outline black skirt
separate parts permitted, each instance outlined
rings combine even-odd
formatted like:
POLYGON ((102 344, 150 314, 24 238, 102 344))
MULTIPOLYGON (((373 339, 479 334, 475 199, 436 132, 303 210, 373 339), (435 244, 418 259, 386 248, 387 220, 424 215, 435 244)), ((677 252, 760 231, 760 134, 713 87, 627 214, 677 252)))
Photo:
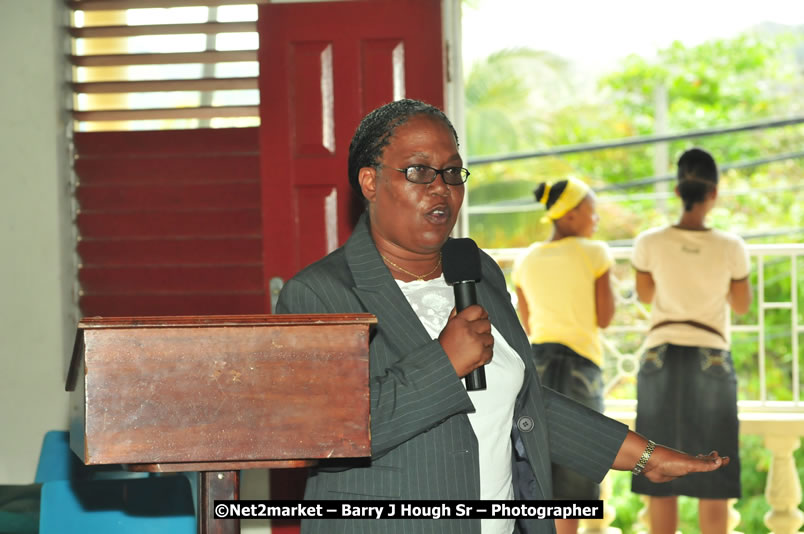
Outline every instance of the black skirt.
POLYGON ((713 472, 691 474, 666 483, 652 483, 644 476, 632 476, 632 489, 635 493, 653 496, 671 496, 682 495, 699 498, 718 499, 741 498, 739 448, 739 423, 737 413, 736 377, 730 352, 725 350, 664 344, 647 350, 642 356, 637 385, 637 408, 636 431, 659 444, 671 447, 693 455, 706 454, 714 450, 730 459, 729 465, 713 472))
MULTIPOLYGON (((535 364, 542 384, 602 413, 604 408, 603 399, 603 383, 601 369, 590 360, 578 354, 565 345, 556 343, 532 344, 535 364)), ((599 484, 571 469, 558 464, 552 464, 553 493, 555 499, 570 500, 598 500, 600 493, 599 484)))

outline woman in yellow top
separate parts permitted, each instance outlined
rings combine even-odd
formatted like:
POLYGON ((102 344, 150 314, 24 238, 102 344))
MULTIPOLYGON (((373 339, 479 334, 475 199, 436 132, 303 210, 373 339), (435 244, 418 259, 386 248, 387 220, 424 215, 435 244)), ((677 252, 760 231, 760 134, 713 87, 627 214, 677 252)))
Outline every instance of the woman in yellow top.
MULTIPOLYGON (((535 362, 543 384, 598 411, 603 412, 602 350, 599 338, 599 329, 608 326, 614 314, 614 299, 609 276, 612 258, 605 242, 590 239, 596 229, 599 218, 595 208, 595 196, 584 182, 570 177, 552 184, 541 183, 534 192, 537 200, 546 206, 546 219, 553 221, 553 233, 549 241, 532 244, 516 261, 512 275, 518 298, 518 310, 533 347, 535 362)), ((599 499, 599 485, 567 468, 553 464, 554 497, 558 499, 599 499)), ((558 534, 576 533, 578 520, 558 520, 556 524, 558 534)))

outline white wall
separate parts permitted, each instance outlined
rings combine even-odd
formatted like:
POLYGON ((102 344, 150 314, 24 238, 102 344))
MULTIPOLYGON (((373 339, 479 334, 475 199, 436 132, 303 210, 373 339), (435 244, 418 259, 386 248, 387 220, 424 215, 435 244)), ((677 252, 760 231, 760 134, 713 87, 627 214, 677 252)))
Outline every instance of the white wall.
POLYGON ((67 429, 67 395, 64 391, 65 358, 71 348, 75 322, 72 303, 73 268, 65 130, 62 108, 64 91, 63 0, 0 0, 0 484, 17 484, 33 482, 42 437, 48 429, 67 429))
MULTIPOLYGON (((66 145, 67 131, 64 114, 66 65, 64 55, 67 48, 64 32, 66 12, 62 0, 0 0, 0 484, 25 484, 33 481, 42 437, 48 429, 67 429, 68 396, 64 389, 66 366, 78 317, 72 292, 75 276, 73 261, 74 242, 70 209, 69 164, 66 145)), ((267 498, 267 478, 264 471, 252 471, 243 476, 242 498, 267 498)), ((457 15, 456 0, 444 0, 452 7, 444 12, 457 15)), ((244 530, 265 523, 245 521, 244 530)), ((303 0, 273 0, 288 2, 303 0)), ((458 110, 453 109, 453 121, 458 110)))

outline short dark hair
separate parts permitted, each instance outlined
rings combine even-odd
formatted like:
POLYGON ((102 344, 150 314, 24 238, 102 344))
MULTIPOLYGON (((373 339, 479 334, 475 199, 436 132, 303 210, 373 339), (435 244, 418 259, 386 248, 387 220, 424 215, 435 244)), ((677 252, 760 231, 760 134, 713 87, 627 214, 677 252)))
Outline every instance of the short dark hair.
POLYGON ((677 164, 678 190, 685 207, 685 211, 690 211, 695 204, 704 201, 708 193, 718 184, 719 176, 717 165, 712 155, 708 152, 699 148, 693 148, 684 152, 679 159, 677 164))
POLYGON ((436 107, 421 101, 410 99, 403 99, 388 103, 368 113, 361 121, 350 143, 348 161, 348 173, 349 181, 353 189, 362 197, 362 192, 358 178, 360 169, 366 167, 378 167, 384 147, 388 145, 396 128, 415 116, 422 115, 429 115, 442 121, 450 130, 458 145, 458 136, 451 122, 441 110, 436 107))

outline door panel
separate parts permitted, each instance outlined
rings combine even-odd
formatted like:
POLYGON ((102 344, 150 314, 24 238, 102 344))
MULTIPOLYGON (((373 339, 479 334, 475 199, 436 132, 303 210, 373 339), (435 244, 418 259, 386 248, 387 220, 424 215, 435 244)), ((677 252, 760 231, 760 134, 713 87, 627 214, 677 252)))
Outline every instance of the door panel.
POLYGON ((362 116, 382 104, 404 97, 417 98, 443 108, 443 65, 440 0, 381 0, 369 2, 341 2, 306 4, 267 4, 260 7, 261 160, 265 278, 276 276, 288 278, 312 261, 320 258, 347 239, 362 207, 348 185, 347 164, 349 142, 362 116), (335 228, 335 240, 324 237, 335 228))
POLYGON ((361 110, 365 113, 380 106, 388 101, 388 95, 392 95, 393 100, 405 98, 405 54, 404 41, 399 39, 370 39, 361 43, 361 77, 362 81, 361 102, 361 110))
MULTIPOLYGON (((324 256, 346 241, 363 206, 348 184, 347 165, 349 142, 362 116, 384 103, 406 97, 424 100, 443 109, 444 77, 440 0, 377 0, 373 1, 296 4, 265 4, 260 7, 258 27, 260 36, 260 142, 265 286, 272 277, 290 278, 300 269, 324 256)), ((271 472, 271 496, 275 499, 301 498, 305 473, 298 470, 275 470, 271 472)), ((297 521, 272 522, 273 534, 298 533, 297 521)))

